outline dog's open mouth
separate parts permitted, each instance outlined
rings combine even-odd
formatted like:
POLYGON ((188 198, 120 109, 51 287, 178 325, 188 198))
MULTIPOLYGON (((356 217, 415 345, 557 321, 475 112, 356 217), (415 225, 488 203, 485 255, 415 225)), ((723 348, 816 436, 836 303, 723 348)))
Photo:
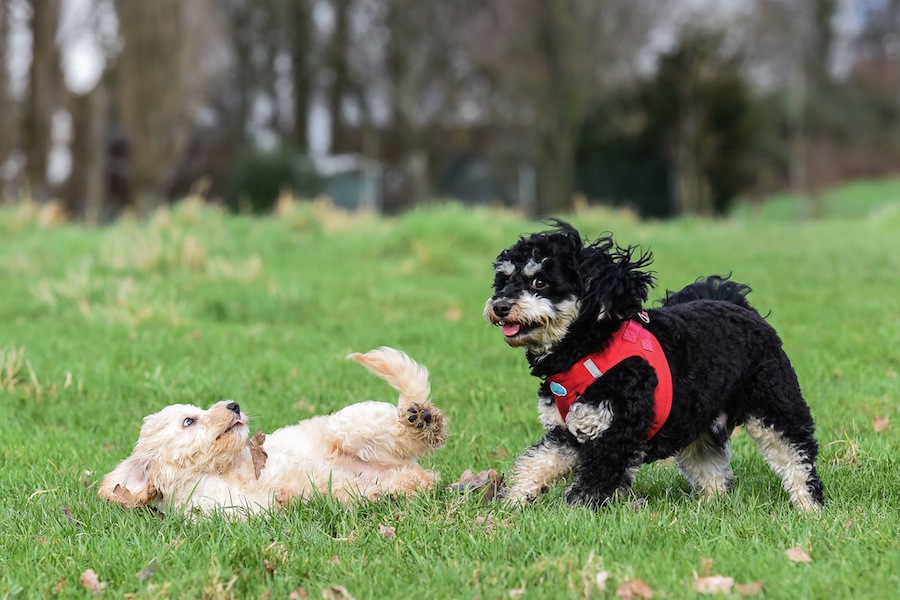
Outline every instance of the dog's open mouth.
POLYGON ((216 439, 218 439, 226 435, 231 432, 238 430, 239 427, 246 425, 246 421, 243 419, 236 419, 233 423, 222 432, 216 439))
POLYGON ((515 322, 500 321, 498 323, 504 336, 508 339, 513 338, 526 333, 530 330, 529 326, 523 323, 515 322))

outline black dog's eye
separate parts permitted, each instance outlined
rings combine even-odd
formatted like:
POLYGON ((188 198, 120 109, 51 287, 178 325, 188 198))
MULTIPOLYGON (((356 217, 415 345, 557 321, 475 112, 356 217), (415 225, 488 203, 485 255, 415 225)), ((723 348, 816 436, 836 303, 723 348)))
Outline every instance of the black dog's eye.
POLYGON ((185 428, 190 426, 195 423, 196 420, 193 418, 185 418, 182 424, 185 428))
POLYGON ((548 286, 547 282, 540 278, 536 278, 532 280, 531 285, 533 288, 539 290, 544 289, 548 286))

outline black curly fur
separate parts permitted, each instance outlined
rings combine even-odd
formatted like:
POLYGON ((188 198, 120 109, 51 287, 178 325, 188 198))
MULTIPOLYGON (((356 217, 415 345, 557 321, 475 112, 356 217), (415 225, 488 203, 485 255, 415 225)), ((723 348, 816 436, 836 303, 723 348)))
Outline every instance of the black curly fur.
MULTIPOLYGON (((546 436, 531 449, 545 449, 554 444, 569 445, 577 457, 576 474, 567 497, 570 502, 598 506, 609 500, 616 491, 628 488, 639 465, 677 454, 686 474, 694 467, 715 467, 726 480, 718 485, 729 490, 732 482, 727 464, 729 438, 734 427, 752 420, 755 434, 767 458, 805 473, 805 489, 787 490, 817 506, 823 503, 822 487, 815 470, 817 450, 813 420, 779 336, 746 299, 751 287, 730 280, 730 276, 712 275, 665 296, 660 307, 648 310, 650 321, 645 327, 657 337, 668 358, 674 386, 673 406, 668 420, 652 439, 644 439, 653 420, 653 392, 657 382, 655 371, 641 358, 628 358, 591 384, 578 401, 595 410, 612 410, 612 424, 598 436, 578 442, 571 421, 545 422, 546 436)), ((492 323, 521 326, 518 333, 506 337, 510 345, 524 347, 533 374, 543 380, 539 392, 544 412, 553 400, 546 377, 568 369, 581 358, 606 347, 621 324, 641 311, 655 277, 648 269, 653 256, 633 246, 619 247, 608 234, 588 243, 569 223, 553 220, 551 230, 524 236, 498 256, 493 295, 486 304, 485 315, 492 323), (558 324, 562 333, 540 337, 546 323, 558 324), (577 314, 567 314, 565 306, 577 301, 577 314), (532 322, 525 317, 537 313, 532 322)), ((703 475, 693 478, 704 484, 703 475)))

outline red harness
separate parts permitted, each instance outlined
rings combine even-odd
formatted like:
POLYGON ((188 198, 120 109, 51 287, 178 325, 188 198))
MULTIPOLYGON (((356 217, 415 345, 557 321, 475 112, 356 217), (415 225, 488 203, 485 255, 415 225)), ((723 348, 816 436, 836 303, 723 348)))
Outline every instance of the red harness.
MULTIPOLYGON (((616 331, 610 344, 604 351, 593 353, 576 363, 567 371, 548 377, 551 392, 556 396, 556 405, 564 422, 571 406, 593 382, 617 364, 627 358, 637 356, 645 359, 656 372, 658 380, 654 393, 654 420, 646 436, 648 440, 654 436, 667 420, 671 410, 673 394, 673 386, 669 365, 662 348, 654 335, 635 320, 628 320, 616 331)), ((639 317, 646 322, 650 322, 646 312, 642 312, 639 317)))

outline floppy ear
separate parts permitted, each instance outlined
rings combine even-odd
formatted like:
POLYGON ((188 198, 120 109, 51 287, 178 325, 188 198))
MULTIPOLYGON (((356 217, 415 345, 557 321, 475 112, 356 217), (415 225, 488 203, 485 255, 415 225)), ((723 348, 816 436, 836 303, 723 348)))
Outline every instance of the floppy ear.
POLYGON ((596 314, 598 318, 611 317, 618 319, 630 317, 641 311, 648 296, 648 289, 654 282, 653 272, 645 269, 652 261, 652 252, 640 253, 635 246, 620 247, 614 243, 610 236, 598 238, 584 249, 578 264, 578 271, 582 276, 584 312, 588 314, 596 314))
POLYGON ((100 497, 128 508, 132 508, 146 505, 153 501, 159 494, 154 481, 154 463, 150 454, 136 451, 131 456, 123 461, 111 472, 105 476, 101 482, 98 493, 100 497))

